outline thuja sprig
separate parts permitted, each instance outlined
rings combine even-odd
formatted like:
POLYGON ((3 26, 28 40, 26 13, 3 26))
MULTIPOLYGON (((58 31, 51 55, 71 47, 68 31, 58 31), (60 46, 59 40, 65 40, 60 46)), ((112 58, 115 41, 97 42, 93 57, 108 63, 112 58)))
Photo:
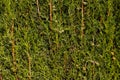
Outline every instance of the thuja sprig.
POLYGON ((81 15, 82 13, 81 17, 82 15, 81 24, 81 39, 83 39, 85 26, 84 19, 84 0, 82 0, 82 6, 81 15))
POLYGON ((50 10, 49 17, 50 17, 50 21, 49 26, 52 31, 52 13, 53 15, 52 10, 52 0, 50 0, 49 6, 50 10))
POLYGON ((16 80, 18 80, 17 73, 16 58, 15 55, 16 55, 15 52, 15 48, 14 35, 14 20, 12 21, 11 32, 11 36, 12 48, 12 55, 13 67, 14 77, 15 75, 16 80))
POLYGON ((39 2, 40 1, 36 0, 37 8, 37 12, 39 17, 40 15, 40 11, 39 2))

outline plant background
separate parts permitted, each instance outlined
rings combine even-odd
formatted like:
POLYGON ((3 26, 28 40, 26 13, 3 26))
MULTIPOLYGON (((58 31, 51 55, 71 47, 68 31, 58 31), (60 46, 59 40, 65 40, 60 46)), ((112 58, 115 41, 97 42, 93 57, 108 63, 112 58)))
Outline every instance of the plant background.
POLYGON ((120 21, 120 9, 119 11, 120 5, 120 0, 1 0, 0 3, 0 80, 119 80, 120 78, 120 21))

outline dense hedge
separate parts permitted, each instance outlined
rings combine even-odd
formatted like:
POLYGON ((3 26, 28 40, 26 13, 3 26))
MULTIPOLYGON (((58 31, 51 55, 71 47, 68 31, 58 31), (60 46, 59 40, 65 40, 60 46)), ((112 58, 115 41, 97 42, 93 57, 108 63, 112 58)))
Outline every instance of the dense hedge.
POLYGON ((119 11, 120 5, 120 0, 1 0, 0 3, 0 80, 119 80, 120 78, 120 38, 120 9, 119 11))

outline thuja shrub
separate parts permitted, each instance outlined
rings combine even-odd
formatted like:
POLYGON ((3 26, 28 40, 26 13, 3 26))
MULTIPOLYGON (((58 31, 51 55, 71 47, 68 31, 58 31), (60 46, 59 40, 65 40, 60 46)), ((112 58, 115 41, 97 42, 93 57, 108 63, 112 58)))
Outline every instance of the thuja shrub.
POLYGON ((120 38, 119 33, 120 35, 119 11, 120 13, 119 7, 120 1, 116 0, 76 0, 19 0, 4 0, 0 2, 0 80, 99 80, 97 79, 104 80, 119 80, 120 76, 120 70, 119 72, 120 66, 119 60, 120 54, 119 56, 120 48, 120 38))

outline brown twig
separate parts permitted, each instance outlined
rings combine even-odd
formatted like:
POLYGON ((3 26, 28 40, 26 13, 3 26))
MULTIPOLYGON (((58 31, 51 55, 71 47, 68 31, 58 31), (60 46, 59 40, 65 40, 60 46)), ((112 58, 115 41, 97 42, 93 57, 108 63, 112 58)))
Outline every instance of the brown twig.
POLYGON ((60 8, 60 21, 62 21, 62 12, 61 5, 62 1, 60 0, 59 0, 60 8))
POLYGON ((66 52, 64 52, 64 65, 63 66, 64 70, 64 74, 65 76, 67 72, 67 68, 68 56, 66 52))
POLYGON ((17 73, 16 61, 15 52, 15 48, 14 35, 14 21, 13 19, 11 30, 11 35, 12 39, 11 37, 12 43, 12 53, 13 65, 13 69, 14 75, 16 79, 17 80, 18 80, 17 74, 16 71, 17 73))
POLYGON ((2 74, 0 74, 0 80, 4 80, 2 78, 2 74))
POLYGON ((52 0, 50 0, 49 9, 50 7, 50 16, 49 14, 50 20, 50 29, 52 29, 52 0))
POLYGON ((30 55, 31 54, 27 53, 28 59, 28 71, 29 69, 28 79, 31 80, 31 62, 30 55))
MULTIPOLYGON (((49 28, 51 31, 55 31, 52 29, 52 0, 50 0, 49 3, 49 28)), ((49 37, 49 42, 50 54, 51 52, 51 45, 52 47, 51 43, 50 36, 49 37)))
MULTIPOLYGON (((28 67, 28 80, 31 80, 31 62, 30 49, 30 45, 27 37, 27 43, 26 50, 27 52, 26 53, 28 64, 27 63, 28 67)), ((28 28, 29 29, 27 25, 26 27, 26 32, 28 32, 28 28)), ((27 33, 26 36, 28 36, 27 33)))
POLYGON ((39 2, 40 1, 36 0, 37 8, 38 15, 40 16, 40 11, 39 2))
POLYGON ((81 12, 82 14, 81 27, 81 39, 83 39, 85 26, 84 21, 84 0, 82 0, 82 8, 81 12))

